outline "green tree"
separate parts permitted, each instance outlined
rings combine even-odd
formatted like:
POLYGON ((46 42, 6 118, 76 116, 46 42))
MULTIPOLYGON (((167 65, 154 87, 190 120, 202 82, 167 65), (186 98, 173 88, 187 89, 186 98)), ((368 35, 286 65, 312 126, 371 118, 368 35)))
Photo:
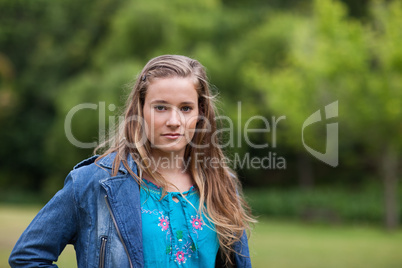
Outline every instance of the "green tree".
MULTIPOLYGON (((378 2, 372 7, 373 23, 363 25, 346 17, 346 9, 340 3, 333 1, 315 1, 312 17, 299 24, 292 33, 291 47, 283 67, 271 71, 262 64, 252 65, 245 69, 247 76, 254 84, 256 88, 266 93, 266 102, 275 112, 287 114, 288 142, 300 150, 303 148, 301 140, 303 124, 312 112, 338 100, 340 113, 339 121, 341 134, 340 149, 353 148, 352 144, 363 144, 366 149, 364 158, 375 159, 379 176, 384 181, 385 213, 386 227, 395 228, 398 222, 398 214, 396 194, 397 179, 400 175, 398 168, 401 144, 402 92, 401 84, 402 63, 402 49, 398 45, 402 40, 401 17, 402 7, 400 2, 396 1, 389 4, 378 2)), ((325 141, 326 132, 311 130, 312 139, 307 143, 316 148, 320 146, 319 141, 325 141)), ((356 158, 363 156, 355 154, 356 158)))
POLYGON ((55 112, 54 99, 60 91, 62 83, 88 66, 92 50, 96 47, 106 27, 108 19, 121 1, 114 1, 106 0, 85 2, 74 0, 70 1, 60 0, 17 1, 4 0, 0 2, 0 57, 3 68, 0 94, 5 103, 1 108, 0 124, 5 131, 0 131, 0 138, 3 142, 0 151, 0 184, 27 189, 40 190, 49 171, 49 163, 44 148, 55 118, 55 112), (9 72, 3 70, 13 70, 9 72))

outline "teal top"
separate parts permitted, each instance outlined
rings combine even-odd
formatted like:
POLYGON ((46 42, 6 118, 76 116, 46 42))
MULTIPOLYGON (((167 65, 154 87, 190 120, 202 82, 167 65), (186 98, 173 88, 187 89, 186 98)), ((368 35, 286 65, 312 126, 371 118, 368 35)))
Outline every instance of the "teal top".
POLYGON ((199 195, 197 190, 192 186, 188 191, 183 193, 184 197, 178 192, 170 192, 161 200, 162 189, 154 184, 144 179, 145 187, 141 187, 140 195, 141 199, 142 223, 143 245, 144 262, 145 266, 154 268, 161 267, 201 267, 206 268, 211 267, 215 267, 215 261, 219 246, 217 234, 212 223, 198 213, 199 201, 199 195))

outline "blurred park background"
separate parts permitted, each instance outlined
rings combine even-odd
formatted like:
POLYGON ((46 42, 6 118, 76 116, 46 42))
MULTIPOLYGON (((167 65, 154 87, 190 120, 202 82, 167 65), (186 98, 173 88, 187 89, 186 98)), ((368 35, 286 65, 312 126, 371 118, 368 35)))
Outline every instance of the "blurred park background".
MULTIPOLYGON (((81 110, 72 118, 72 133, 76 139, 87 143, 97 142, 109 128, 110 119, 119 115, 136 75, 150 58, 163 54, 181 54, 196 58, 207 67, 209 77, 219 95, 220 112, 233 120, 233 137, 235 144, 226 148, 230 156, 270 157, 270 166, 265 168, 237 167, 246 195, 255 215, 260 217, 252 239, 256 267, 401 267, 402 259, 396 251, 402 247, 400 229, 402 188, 398 182, 402 175, 402 1, 328 0, 248 0, 173 0, 169 1, 105 0, 92 1, 70 0, 0 0, 0 229, 5 232, 0 243, 0 262, 5 261, 16 239, 37 210, 63 186, 64 178, 74 165, 92 154, 93 148, 84 149, 73 145, 67 138, 65 128, 67 114, 77 105, 85 103, 95 104, 97 108, 81 110), (328 124, 339 124, 339 162, 331 166, 317 159, 306 150, 304 143, 325 155, 328 124), (238 132, 253 115, 271 122, 283 116, 287 118, 278 122, 275 132, 249 132, 246 138, 254 144, 270 144, 267 148, 258 149, 246 144, 244 133, 238 132), (322 120, 303 129, 303 122, 317 110, 321 110, 322 120), (339 116, 326 119, 324 107, 337 101, 339 116)), ((267 128, 263 120, 253 120, 247 123, 249 129, 267 128)))

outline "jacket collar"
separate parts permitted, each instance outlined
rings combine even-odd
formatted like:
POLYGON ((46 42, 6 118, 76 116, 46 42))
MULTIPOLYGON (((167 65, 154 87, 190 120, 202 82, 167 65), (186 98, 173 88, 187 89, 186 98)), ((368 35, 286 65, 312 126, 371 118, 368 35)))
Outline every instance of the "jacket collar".
MULTIPOLYGON (((98 162, 100 166, 105 168, 112 169, 114 160, 116 155, 116 152, 112 152, 114 153, 109 154, 104 157, 98 162)), ((137 166, 131 154, 128 154, 127 158, 126 160, 128 165, 135 174, 139 174, 137 172, 137 166)), ((121 161, 119 168, 119 171, 123 173, 123 174, 127 174, 129 173, 127 169, 125 167, 121 161)))

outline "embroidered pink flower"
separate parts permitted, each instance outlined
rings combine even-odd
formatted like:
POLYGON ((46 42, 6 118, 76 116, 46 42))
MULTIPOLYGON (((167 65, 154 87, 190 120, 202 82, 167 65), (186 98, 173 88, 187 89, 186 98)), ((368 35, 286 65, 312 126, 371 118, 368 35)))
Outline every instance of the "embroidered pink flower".
POLYGON ((198 214, 195 218, 192 216, 191 215, 192 221, 191 221, 193 228, 197 229, 202 230, 202 227, 203 223, 201 219, 199 217, 198 219, 198 214))
POLYGON ((159 222, 158 226, 161 227, 162 231, 166 231, 167 230, 169 226, 169 221, 167 216, 166 218, 162 215, 163 216, 159 217, 160 222, 159 222))
POLYGON ((185 253, 182 251, 178 251, 176 254, 176 260, 180 265, 183 261, 184 264, 186 260, 185 256, 185 253))

